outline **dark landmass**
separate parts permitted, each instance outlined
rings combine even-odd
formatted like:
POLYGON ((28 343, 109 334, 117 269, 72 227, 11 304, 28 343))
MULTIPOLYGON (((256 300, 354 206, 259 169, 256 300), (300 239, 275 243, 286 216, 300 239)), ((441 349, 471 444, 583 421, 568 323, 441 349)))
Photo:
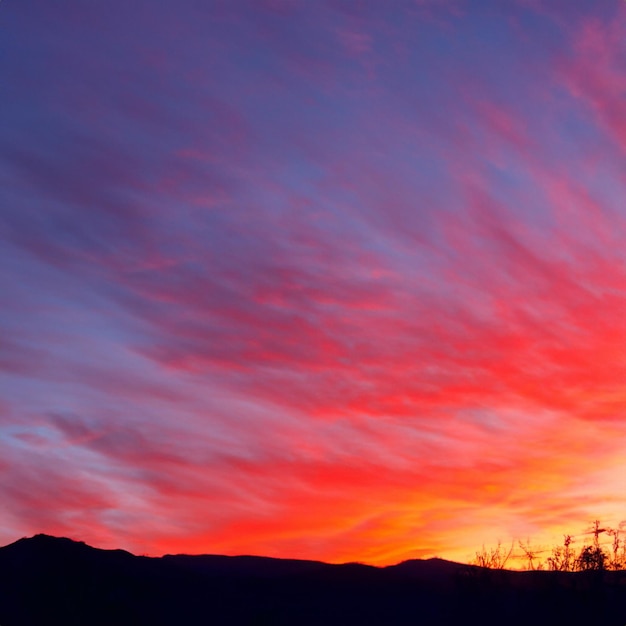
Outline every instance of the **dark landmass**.
POLYGON ((198 625, 259 626, 441 625, 474 624, 626 626, 626 572, 589 572, 569 573, 490 570, 436 559, 408 561, 395 566, 380 568, 357 564, 333 565, 320 562, 276 559, 258 557, 190 556, 138 557, 121 550, 101 550, 67 539, 40 535, 0 548, 0 626, 194 626, 198 625))

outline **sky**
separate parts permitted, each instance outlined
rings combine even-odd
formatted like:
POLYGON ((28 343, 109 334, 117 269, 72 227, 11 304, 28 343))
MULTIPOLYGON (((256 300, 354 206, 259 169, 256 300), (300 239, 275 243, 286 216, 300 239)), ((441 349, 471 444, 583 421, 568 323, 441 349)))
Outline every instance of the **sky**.
POLYGON ((42 532, 148 555, 171 553, 248 554, 382 565, 435 556, 467 562, 483 544, 527 540, 538 546, 559 543, 564 533, 583 532, 594 518, 617 528, 626 515, 626 3, 616 0, 113 0, 3 1, 0 13, 0 545, 42 532))

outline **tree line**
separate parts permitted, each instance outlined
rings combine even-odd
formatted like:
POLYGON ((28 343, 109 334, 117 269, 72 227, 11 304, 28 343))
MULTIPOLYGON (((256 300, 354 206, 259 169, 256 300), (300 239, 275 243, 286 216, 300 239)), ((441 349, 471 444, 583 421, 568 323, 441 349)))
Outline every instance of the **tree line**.
POLYGON ((470 564, 491 569, 505 569, 512 558, 523 558, 526 570, 542 570, 568 572, 597 570, 626 570, 626 538, 622 537, 623 530, 621 524, 616 528, 602 526, 599 520, 595 520, 590 530, 583 534, 592 538, 577 549, 574 536, 569 534, 564 535, 563 544, 550 548, 548 556, 542 556, 547 550, 531 546, 529 542, 517 541, 518 552, 514 541, 508 549, 499 542, 496 547, 488 549, 484 546, 478 551, 470 564), (601 537, 607 537, 609 541, 601 541, 601 537))

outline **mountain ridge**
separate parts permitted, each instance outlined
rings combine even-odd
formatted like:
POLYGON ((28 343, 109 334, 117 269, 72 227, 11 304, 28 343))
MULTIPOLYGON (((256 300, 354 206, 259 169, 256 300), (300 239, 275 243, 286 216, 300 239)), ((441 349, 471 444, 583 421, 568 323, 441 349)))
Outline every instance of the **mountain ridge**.
POLYGON ((104 552, 122 552, 135 557, 158 559, 174 557, 213 557, 229 559, 262 559, 268 561, 315 563, 332 566, 341 566, 356 565, 381 570, 398 567, 414 563, 437 563, 446 564, 458 567, 468 567, 468 565, 439 557, 431 557, 424 559, 407 559, 394 564, 380 566, 358 561, 349 561, 337 563, 331 563, 321 560, 286 557, 279 557, 251 554, 226 555, 215 553, 165 553, 161 555, 140 555, 121 548, 102 548, 90 545, 84 541, 45 533, 37 533, 29 537, 22 537, 4 546, 0 546, 0 550, 20 545, 33 544, 65 545, 84 546, 89 549, 104 552))
POLYGON ((626 583, 619 572, 605 572, 600 576, 569 573, 490 570, 439 559, 413 559, 382 568, 358 563, 330 564, 324 562, 256 556, 190 555, 137 556, 124 550, 95 548, 81 541, 41 534, 0 547, 0 626, 86 626, 165 626, 182 624, 186 626, 226 625, 231 626, 375 626, 440 626, 469 620, 487 624, 575 624, 598 626, 622 626, 626 621, 626 583))

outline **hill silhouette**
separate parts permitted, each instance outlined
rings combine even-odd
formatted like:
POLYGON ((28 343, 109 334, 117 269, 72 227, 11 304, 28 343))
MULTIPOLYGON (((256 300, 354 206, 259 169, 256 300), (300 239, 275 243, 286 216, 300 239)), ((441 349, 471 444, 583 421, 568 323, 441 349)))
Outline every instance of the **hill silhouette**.
POLYGON ((39 535, 0 548, 0 626, 117 626, 214 625, 245 626, 380 625, 511 624, 576 624, 623 626, 626 622, 626 579, 623 572, 533 572, 495 571, 437 559, 409 561, 383 568, 358 564, 332 565, 321 562, 245 556, 240 557, 171 555, 155 558, 136 556, 122 550, 101 550, 68 539, 39 535))

